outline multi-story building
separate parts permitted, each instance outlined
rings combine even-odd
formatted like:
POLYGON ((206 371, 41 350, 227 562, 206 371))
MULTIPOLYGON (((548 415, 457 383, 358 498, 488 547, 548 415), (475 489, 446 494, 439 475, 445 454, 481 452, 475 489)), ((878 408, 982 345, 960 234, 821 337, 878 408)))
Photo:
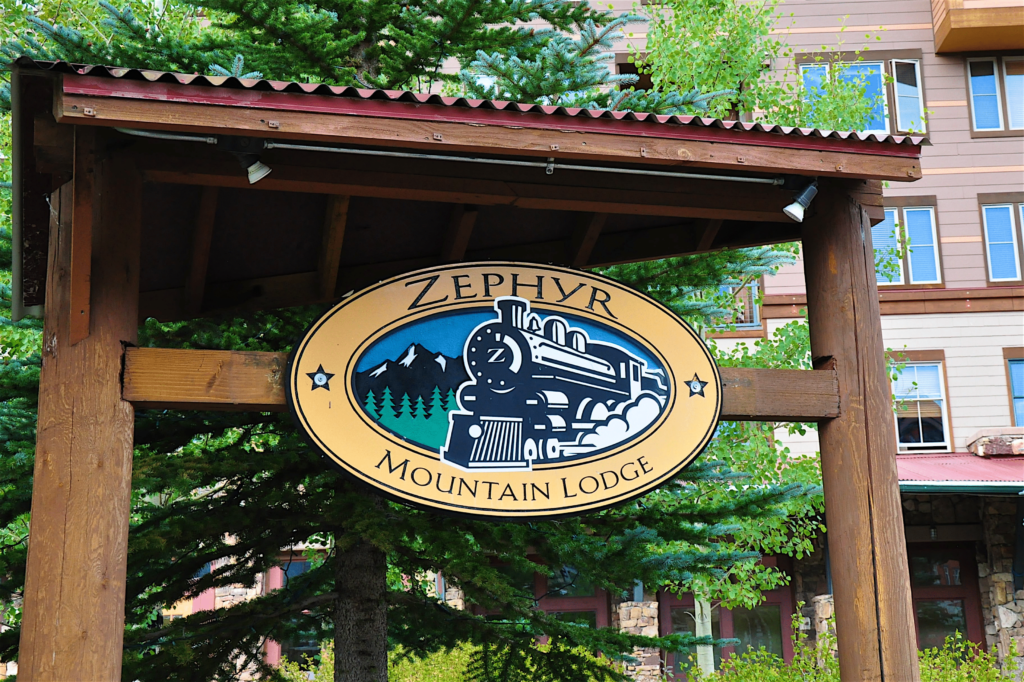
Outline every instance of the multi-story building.
MULTIPOLYGON (((971 640, 1007 654, 1011 640, 1024 652, 1024 317, 1024 6, 1019 0, 912 0, 851 2, 847 0, 793 0, 784 5, 795 21, 785 28, 799 75, 811 86, 837 61, 855 62, 844 71, 863 79, 869 97, 881 96, 867 131, 881 134, 926 133, 931 144, 924 148, 922 181, 885 189, 885 219, 871 230, 881 264, 877 275, 884 340, 901 371, 892 388, 897 401, 893 418, 918 640, 921 647, 937 646, 957 629, 971 640), (822 45, 835 45, 843 38, 842 49, 821 53, 822 45)), ((783 563, 794 580, 756 609, 714 613, 715 633, 791 656, 787 616, 804 600, 809 631, 829 614, 831 585, 825 536, 820 551, 805 561, 783 563)), ((752 341, 801 316, 806 302, 802 264, 798 262, 763 282, 763 306, 746 310, 744 324, 718 341, 720 346, 752 341)), ((682 616, 693 603, 660 595, 660 631, 693 630, 692 620, 682 616)), ((792 450, 812 456, 818 448, 815 432, 797 439, 778 432, 792 450)))

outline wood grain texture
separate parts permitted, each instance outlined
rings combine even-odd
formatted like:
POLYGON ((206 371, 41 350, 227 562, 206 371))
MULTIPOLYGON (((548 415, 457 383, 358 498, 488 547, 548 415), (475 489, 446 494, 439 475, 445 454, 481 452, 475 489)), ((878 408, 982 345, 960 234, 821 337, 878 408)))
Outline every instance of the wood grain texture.
MULTIPOLYGON (((717 141, 663 139, 648 135, 628 135, 568 130, 524 128, 515 129, 505 125, 402 119, 279 110, 274 112, 274 138, 434 150, 438 153, 511 153, 548 158, 556 148, 558 159, 674 165, 735 170, 743 172, 785 172, 803 175, 869 178, 896 181, 914 180, 921 177, 920 160, 912 158, 836 151, 823 151, 717 141)), ((58 122, 114 127, 138 127, 195 132, 244 134, 242 130, 261 135, 269 133, 266 110, 190 103, 117 98, 61 93, 55 113, 58 122), (88 108, 94 113, 87 117, 83 112, 88 108)))
POLYGON ((583 268, 589 263, 592 253, 607 219, 607 213, 590 213, 580 215, 571 240, 569 259, 569 264, 575 268, 583 268))
POLYGON ((722 420, 791 422, 796 421, 816 421, 838 417, 840 413, 837 377, 835 371, 830 369, 812 370, 783 370, 752 368, 724 368, 720 369, 723 385, 722 420))
POLYGON ((97 177, 96 156, 96 130, 76 125, 74 136, 74 164, 73 177, 74 189, 70 263, 70 302, 72 313, 70 320, 70 343, 74 345, 88 336, 90 332, 90 281, 92 264, 93 228, 98 207, 96 200, 97 177))
POLYGON ((72 306, 70 279, 73 201, 70 183, 52 198, 57 214, 52 225, 32 505, 32 515, 18 673, 26 680, 62 682, 69 680, 120 680, 121 672, 128 528, 129 524, 134 417, 133 406, 122 399, 119 380, 124 344, 136 342, 141 187, 138 173, 115 160, 104 162, 102 191, 96 187, 96 197, 115 197, 102 203, 94 229, 94 265, 91 281, 91 334, 76 344, 71 344, 71 321, 76 311, 72 306))
POLYGON ((816 364, 828 359, 836 367, 840 396, 840 416, 818 426, 834 592, 842 680, 912 682, 919 679, 909 578, 895 461, 896 447, 888 376, 886 372, 868 216, 847 194, 844 187, 823 183, 818 215, 804 224, 803 232, 811 347, 816 364))
POLYGON ((343 247, 345 232, 347 224, 350 197, 346 195, 331 195, 328 199, 327 209, 325 215, 323 233, 323 240, 318 269, 318 283, 320 297, 324 300, 328 300, 334 297, 339 273, 341 252, 343 247))
POLYGON ((123 398, 141 408, 222 409, 230 410, 281 411, 285 409, 284 376, 288 355, 280 353, 141 348, 130 348, 126 350, 123 386, 123 398))
POLYGON ((213 233, 215 222, 219 188, 206 186, 202 188, 197 216, 192 239, 191 258, 185 286, 182 306, 184 315, 191 317, 198 316, 202 309, 213 233))
POLYGON ((472 205, 458 204, 453 208, 449 225, 442 244, 441 255, 441 261, 447 263, 458 262, 464 259, 479 213, 478 209, 472 205))
MULTIPOLYGON (((125 357, 123 397, 139 408, 156 408, 282 411, 286 410, 284 385, 287 354, 276 353, 138 348, 128 348, 125 357)), ((829 370, 774 370, 735 368, 723 368, 723 420, 814 421, 838 416, 839 404, 835 372, 829 370)))

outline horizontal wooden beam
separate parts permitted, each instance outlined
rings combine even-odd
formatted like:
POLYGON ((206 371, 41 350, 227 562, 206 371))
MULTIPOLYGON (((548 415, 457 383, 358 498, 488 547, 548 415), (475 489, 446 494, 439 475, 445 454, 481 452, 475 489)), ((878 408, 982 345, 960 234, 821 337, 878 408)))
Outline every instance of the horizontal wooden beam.
MULTIPOLYGON (((257 411, 273 412, 286 410, 284 386, 287 355, 281 353, 135 348, 126 351, 122 397, 139 408, 257 411)), ((724 389, 722 420, 811 422, 839 416, 839 400, 836 373, 831 370, 778 370, 735 368, 721 368, 724 389)))
POLYGON ((732 368, 722 367, 720 371, 723 383, 723 397, 722 420, 740 421, 811 422, 838 417, 840 413, 839 389, 836 372, 832 369, 810 370, 787 370, 752 368, 732 368))
POLYGON ((278 412, 286 410, 284 386, 287 355, 283 353, 148 348, 128 348, 125 355, 122 397, 139 408, 187 409, 278 412))
POLYGON ((473 166, 460 163, 459 173, 441 174, 439 169, 433 174, 410 173, 295 165, 300 160, 291 155, 282 163, 269 154, 260 157, 274 170, 272 174, 252 186, 239 165, 208 158, 187 159, 157 158, 147 154, 136 157, 146 181, 156 183, 212 186, 271 191, 345 195, 397 200, 425 201, 486 206, 512 206, 528 209, 733 220, 792 224, 782 210, 792 199, 792 193, 771 185, 742 185, 742 200, 737 200, 738 187, 731 183, 677 179, 666 189, 629 189, 595 186, 590 182, 595 174, 559 170, 563 176, 575 175, 579 184, 558 183, 545 180, 534 182, 467 177, 473 166))
MULTIPOLYGON (((67 87, 58 90, 53 114, 59 122, 87 125, 157 129, 211 134, 252 135, 317 142, 424 149, 447 154, 455 152, 501 154, 577 160, 724 169, 744 173, 788 173, 804 175, 907 181, 921 178, 920 159, 900 155, 865 153, 867 144, 859 145, 858 152, 799 148, 804 141, 795 136, 789 145, 757 144, 758 138, 736 134, 717 140, 659 138, 657 128, 636 126, 637 134, 609 133, 602 131, 510 126, 504 119, 490 123, 484 117, 472 122, 393 118, 353 111, 347 115, 317 112, 194 103, 127 97, 108 97, 69 91, 67 87)), ((309 105, 322 98, 307 96, 309 105)))

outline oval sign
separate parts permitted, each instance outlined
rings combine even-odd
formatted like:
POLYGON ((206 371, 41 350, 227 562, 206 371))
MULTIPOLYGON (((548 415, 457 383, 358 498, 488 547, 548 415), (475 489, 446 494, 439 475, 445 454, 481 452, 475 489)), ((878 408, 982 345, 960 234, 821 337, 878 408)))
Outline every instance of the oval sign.
POLYGON ((440 511, 496 519, 535 519, 591 512, 638 497, 670 479, 697 456, 711 439, 720 414, 722 389, 719 372, 707 347, 685 322, 661 304, 609 279, 577 270, 529 264, 488 262, 435 267, 387 280, 345 298, 315 322, 293 352, 289 365, 288 402, 303 432, 334 464, 396 501, 440 511))

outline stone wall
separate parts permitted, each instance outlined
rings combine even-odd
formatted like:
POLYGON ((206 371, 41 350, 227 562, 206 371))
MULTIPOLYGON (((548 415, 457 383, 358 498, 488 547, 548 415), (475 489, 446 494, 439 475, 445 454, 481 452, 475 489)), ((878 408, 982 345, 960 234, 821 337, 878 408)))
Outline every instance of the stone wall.
POLYGON ((984 498, 981 516, 986 553, 979 552, 979 570, 982 606, 985 622, 986 639, 988 646, 996 646, 1000 659, 1004 660, 1010 653, 1012 641, 1015 645, 1018 667, 1024 667, 1024 590, 1014 591, 1012 569, 1016 528, 1017 499, 1011 498, 984 498))
MULTIPOLYGON (((659 635, 659 613, 657 601, 646 601, 642 602, 628 601, 617 604, 616 614, 619 630, 632 634, 654 637, 659 635)), ((625 673, 638 682, 659 682, 662 678, 660 649, 636 648, 633 655, 638 660, 638 664, 627 664, 625 673)))

